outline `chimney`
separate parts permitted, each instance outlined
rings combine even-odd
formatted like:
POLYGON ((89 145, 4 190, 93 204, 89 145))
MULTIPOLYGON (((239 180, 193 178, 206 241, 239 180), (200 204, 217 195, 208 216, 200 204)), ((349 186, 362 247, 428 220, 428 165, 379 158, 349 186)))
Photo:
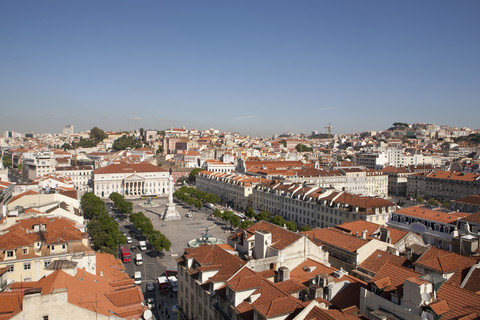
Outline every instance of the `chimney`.
POLYGON ((290 271, 287 267, 283 266, 278 269, 278 282, 289 280, 290 280, 290 271))
POLYGON ((323 288, 317 285, 311 285, 309 288, 309 296, 310 300, 313 300, 319 298, 323 298, 323 288))
POLYGON ((367 230, 363 230, 365 231, 362 231, 362 239, 366 239, 367 234, 367 230))

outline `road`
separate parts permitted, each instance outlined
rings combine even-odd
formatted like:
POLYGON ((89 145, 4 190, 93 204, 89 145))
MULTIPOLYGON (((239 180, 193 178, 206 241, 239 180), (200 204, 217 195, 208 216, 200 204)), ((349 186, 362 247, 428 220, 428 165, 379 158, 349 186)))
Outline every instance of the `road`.
POLYGON ((126 215, 120 215, 113 209, 108 206, 106 208, 110 215, 114 217, 119 224, 119 230, 132 238, 132 243, 128 244, 131 249, 132 261, 124 264, 128 275, 133 278, 135 271, 140 271, 142 276, 142 281, 140 285, 144 294, 146 301, 151 297, 155 302, 155 306, 152 310, 156 319, 177 319, 177 313, 172 311, 177 303, 177 299, 176 294, 171 293, 166 295, 160 295, 158 291, 156 280, 159 276, 164 275, 166 269, 176 268, 176 258, 182 255, 189 241, 200 237, 207 227, 208 233, 212 236, 221 239, 225 241, 231 230, 223 221, 209 218, 214 210, 208 208, 196 209, 180 203, 176 203, 176 207, 181 217, 180 221, 164 221, 161 219, 166 206, 167 198, 161 198, 152 200, 155 206, 150 208, 143 207, 145 200, 133 200, 133 212, 142 212, 151 219, 154 229, 161 231, 171 241, 172 245, 170 252, 158 252, 150 247, 147 240, 147 251, 141 251, 139 245, 139 240, 129 233, 135 228, 128 220, 126 215), (135 257, 137 253, 141 253, 143 260, 143 265, 135 265, 135 257), (154 282, 154 291, 148 292, 146 286, 148 282, 154 282), (185 216, 190 212, 194 213, 190 219, 185 216), (133 252, 132 247, 135 248, 133 252))

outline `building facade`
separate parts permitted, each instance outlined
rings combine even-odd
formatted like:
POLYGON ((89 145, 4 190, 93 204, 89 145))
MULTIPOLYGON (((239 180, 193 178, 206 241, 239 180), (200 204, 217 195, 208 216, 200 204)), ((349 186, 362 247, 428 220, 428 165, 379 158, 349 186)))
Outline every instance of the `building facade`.
POLYGON ((116 192, 128 199, 134 199, 150 195, 165 196, 168 194, 169 184, 168 185, 169 172, 157 166, 148 163, 132 164, 120 163, 122 164, 114 164, 99 168, 93 171, 94 194, 101 198, 108 198, 111 193, 116 192))

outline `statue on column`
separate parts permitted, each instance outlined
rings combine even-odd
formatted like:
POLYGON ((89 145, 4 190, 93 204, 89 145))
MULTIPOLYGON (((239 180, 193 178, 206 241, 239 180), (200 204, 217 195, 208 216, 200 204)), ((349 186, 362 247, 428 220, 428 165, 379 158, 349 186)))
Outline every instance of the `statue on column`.
POLYGON ((173 181, 173 177, 170 173, 168 180, 169 180, 168 193, 168 202, 164 213, 163 220, 168 221, 176 220, 180 220, 181 219, 180 215, 176 209, 175 205, 173 201, 173 194, 174 186, 173 181))

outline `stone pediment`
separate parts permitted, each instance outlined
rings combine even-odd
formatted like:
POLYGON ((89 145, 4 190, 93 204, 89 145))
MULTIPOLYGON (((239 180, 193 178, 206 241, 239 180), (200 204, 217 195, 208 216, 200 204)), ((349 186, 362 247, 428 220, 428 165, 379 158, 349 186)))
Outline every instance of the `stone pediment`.
POLYGON ((136 174, 133 174, 125 178, 125 181, 128 182, 147 181, 146 180, 146 179, 136 174))

